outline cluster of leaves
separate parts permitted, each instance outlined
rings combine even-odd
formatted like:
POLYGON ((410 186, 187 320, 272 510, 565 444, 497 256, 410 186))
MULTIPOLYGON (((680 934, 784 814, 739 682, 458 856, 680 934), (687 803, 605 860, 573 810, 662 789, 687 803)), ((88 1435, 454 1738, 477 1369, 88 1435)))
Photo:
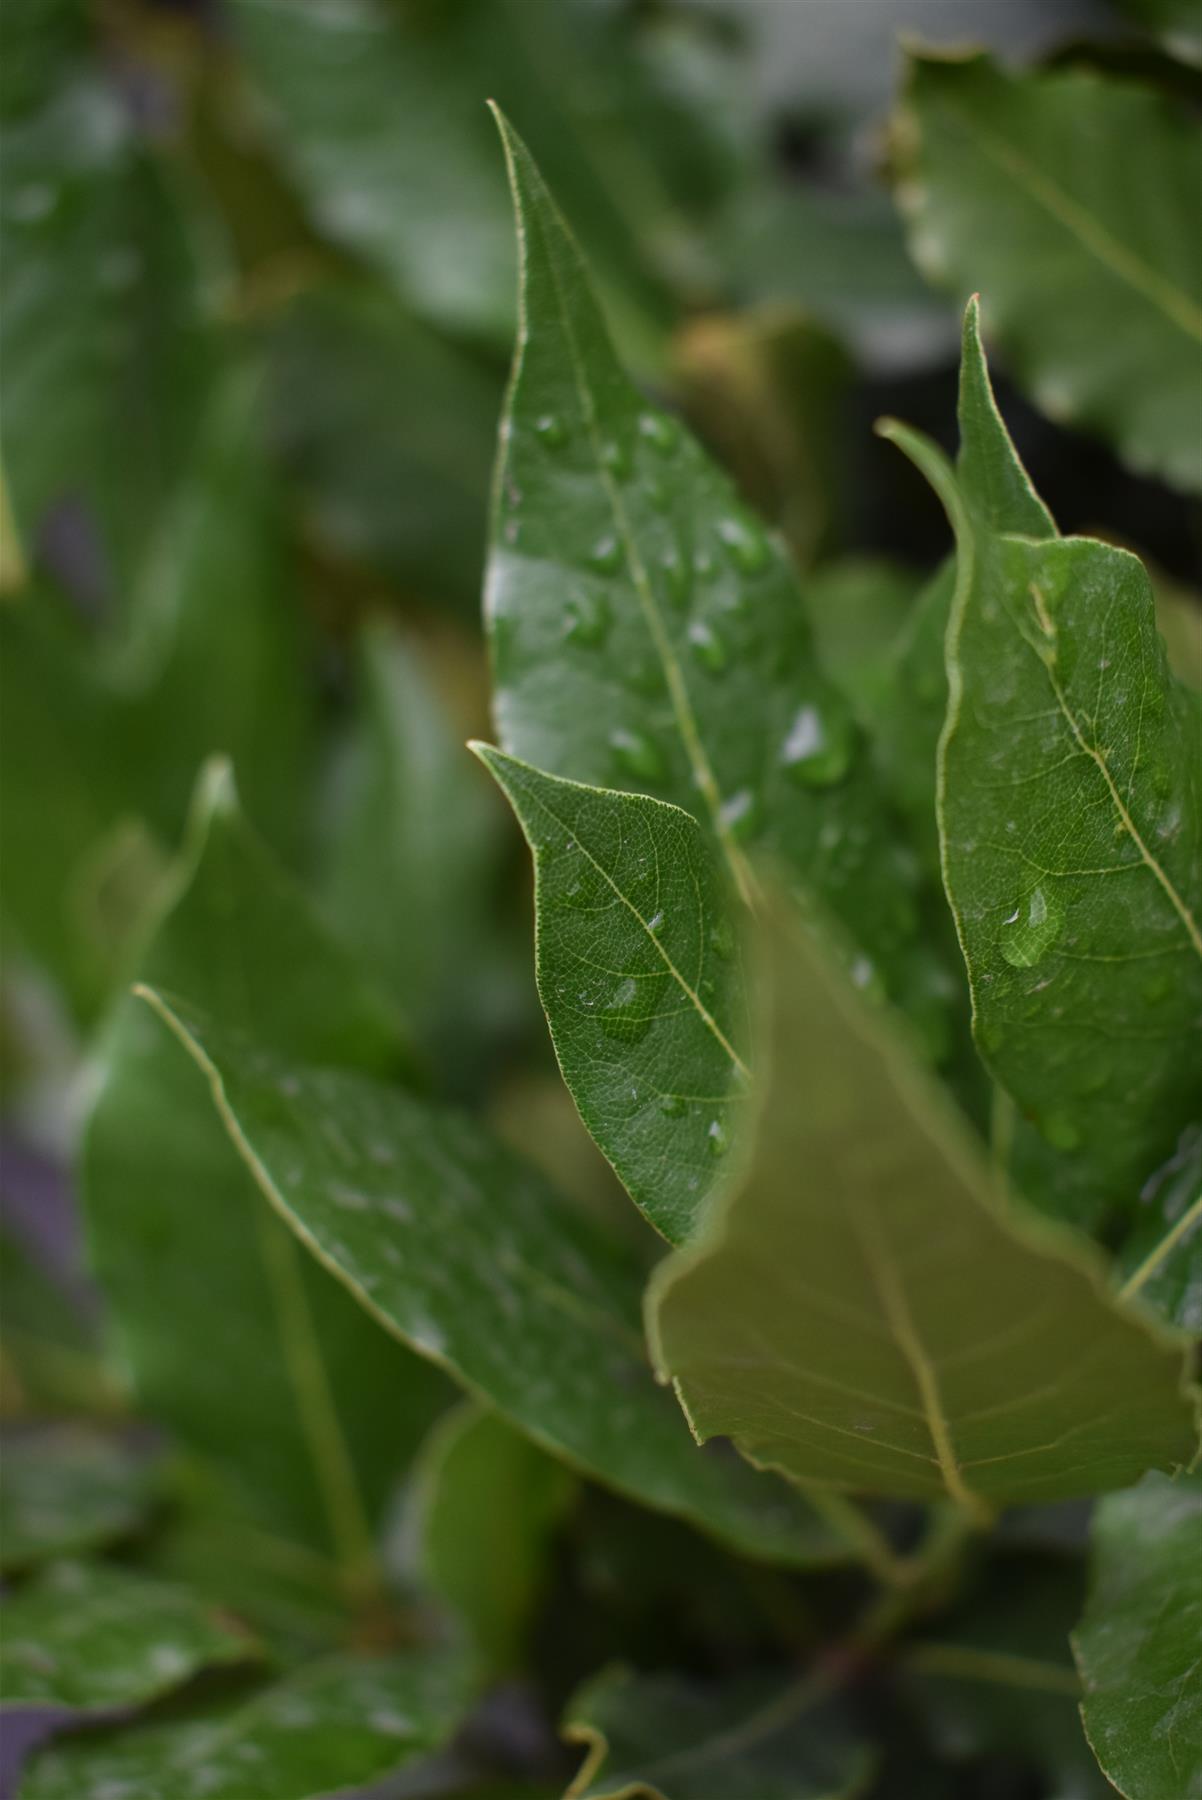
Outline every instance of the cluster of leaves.
MULTIPOLYGON (((946 509, 955 548, 931 575, 848 554, 840 433, 858 363, 889 362, 889 331, 942 343, 943 314, 904 258, 900 225, 867 189, 838 203, 770 160, 771 112, 723 9, 513 0, 226 0, 223 26, 118 6, 96 27, 76 0, 11 6, 5 76, 2 728, 5 1105, 23 1143, 73 1163, 102 1323, 29 1200, 3 1243, 0 1701, 56 1728, 22 1770, 21 1800, 306 1800, 355 1790, 473 1800, 801 1800, 874 1794, 1202 1797, 1197 1339, 1202 1329, 1202 721, 1199 616, 1124 547, 1059 532, 1002 423, 971 302, 961 340, 958 460, 906 425, 883 424, 946 509), (472 615, 482 564, 496 744, 484 741, 472 615), (534 858, 535 985, 522 868, 499 788, 534 858), (517 208, 519 307, 503 183, 517 208)), ((1189 6, 1129 4, 1163 48, 1008 72, 986 55, 912 53, 889 137, 894 190, 915 265, 958 299, 977 286, 1008 367, 1040 409, 1100 436, 1135 472, 1201 491, 1202 155, 1188 104, 1200 51, 1189 6)), ((743 23, 767 64, 779 27, 756 5, 743 23)))

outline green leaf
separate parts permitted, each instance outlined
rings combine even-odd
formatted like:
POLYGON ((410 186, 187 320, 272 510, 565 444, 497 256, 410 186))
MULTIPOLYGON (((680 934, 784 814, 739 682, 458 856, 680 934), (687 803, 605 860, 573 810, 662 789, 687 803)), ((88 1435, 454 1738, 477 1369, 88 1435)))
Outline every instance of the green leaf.
POLYGON ((58 1557, 73 1555, 136 1535, 154 1511, 160 1494, 160 1476, 154 1460, 125 1446, 120 1440, 80 1426, 63 1426, 11 1436, 0 1460, 0 1568, 7 1572, 58 1557))
MULTIPOLYGON (((85 1131, 82 1172, 92 1266, 111 1306, 115 1333, 143 1405, 187 1446, 220 1467, 251 1515, 296 1543, 337 1559, 352 1584, 370 1567, 371 1530, 394 1481, 443 1400, 442 1384, 388 1340, 273 1217, 161 1024, 136 1000, 126 997, 110 1022, 101 1051, 96 1094, 85 1131), (226 1326, 215 1333, 212 1312, 218 1299, 226 1326)), ((404 1067, 406 1054, 395 1025, 241 817, 228 773, 214 765, 202 782, 174 893, 139 964, 144 977, 174 984, 223 1010, 235 1025, 253 1026, 264 1043, 383 1074, 404 1067)))
POLYGON ((211 1704, 196 1716, 74 1735, 36 1754, 20 1786, 20 1800, 79 1800, 80 1795, 118 1794, 130 1800, 247 1800, 252 1788, 256 1800, 319 1800, 409 1766, 449 1739, 469 1697, 461 1666, 441 1654, 425 1649, 381 1659, 343 1656, 317 1662, 250 1696, 211 1704))
POLYGON ((525 147, 502 119, 522 245, 522 322, 501 446, 486 596, 494 675, 497 730, 504 751, 562 777, 649 793, 694 813, 722 849, 737 886, 747 891, 746 852, 755 846, 836 907, 862 950, 894 980, 915 930, 915 871, 895 837, 849 708, 818 666, 790 562, 674 418, 647 404, 626 379, 615 356, 580 253, 525 147))
POLYGON ((1039 1220, 1000 1210, 979 1150, 943 1097, 800 923, 773 925, 765 981, 769 1059, 745 1162, 690 1246, 669 1256, 655 1272, 648 1297, 648 1322, 657 1367, 672 1377, 699 1438, 727 1433, 750 1458, 807 1484, 920 1499, 948 1496, 981 1517, 1000 1504, 1057 1499, 1123 1485, 1150 1464, 1168 1467, 1188 1461, 1196 1441, 1192 1404, 1183 1391, 1182 1345, 1108 1300, 1088 1249, 1039 1220))
POLYGON ((1202 1793, 1202 1695, 1197 1680, 1199 1635, 1202 1629, 1202 1477, 1195 1475, 1172 1482, 1152 1472, 1128 1492, 1109 1497, 1096 1509, 1094 1525, 1094 1577, 1091 1595, 1072 1641, 1084 1688, 1082 1711, 1086 1733, 1107 1778, 1130 1800, 1197 1800, 1202 1793))
POLYGON ((1063 1556, 1015 1557, 1000 1558, 949 1617, 901 1652, 901 1665, 937 1747, 948 1760, 976 1759, 988 1770, 1020 1759, 1043 1779, 1041 1791, 1064 1800, 1104 1800, 1112 1791, 1098 1770, 1082 1729, 1079 1709, 1080 1685, 1070 1651, 1069 1632, 1080 1610, 1082 1578, 1077 1561, 1063 1556))
POLYGON ((1051 417, 1098 432, 1114 443, 1133 467, 1196 491, 1202 487, 1202 444, 1197 429, 1195 378, 1202 336, 1202 259, 1199 255, 1202 181, 1194 120, 1184 106, 1130 82, 1072 69, 1011 75, 985 55, 913 57, 895 136, 900 172, 898 196, 909 222, 911 251, 930 279, 963 295, 977 288, 1017 375, 1051 417))
POLYGON ((1132 20, 1155 34, 1172 54, 1187 62, 1202 63, 1202 26, 1193 0, 1117 0, 1118 7, 1132 20))
POLYGON ((661 801, 556 779, 488 747, 474 746, 508 795, 534 853, 538 985, 562 1071, 587 1127, 649 1220, 673 1243, 689 1237, 734 1130, 747 1079, 745 1005, 735 924, 715 854, 693 817, 661 801))
POLYGON ((1123 1279, 1122 1291, 1126 1296, 1137 1295, 1172 1323, 1196 1336, 1202 1332, 1202 1260, 1199 1256, 1199 1239, 1202 1234, 1202 1125, 1188 1126, 1172 1156, 1150 1176, 1140 1192, 1131 1227, 1117 1254, 1117 1272, 1123 1279))
POLYGON ((879 722, 879 710, 887 693, 890 706, 901 698, 889 685, 896 640, 912 628, 925 589, 918 575, 904 565, 879 556, 849 555, 822 564, 806 577, 805 599, 815 638, 816 651, 828 676, 851 701, 861 725, 871 733, 879 722))
POLYGON ((269 342, 270 393, 273 434, 304 508, 305 519, 325 544, 358 566, 366 564, 405 590, 463 607, 477 607, 484 557, 484 527, 500 391, 499 377, 402 310, 388 293, 365 283, 328 284, 299 296, 272 330, 269 342))
POLYGON ((416 1542, 413 1572, 465 1622, 485 1669, 500 1676, 521 1667, 527 1633, 536 1605, 542 1599, 551 1539, 573 1497, 576 1486, 569 1471, 499 1417, 468 1401, 437 1423, 414 1466, 411 1526, 416 1542))
POLYGON ((86 1712, 141 1705, 177 1687, 204 1668, 243 1661, 256 1652, 253 1640, 188 1590, 152 1580, 120 1566, 98 1563, 59 1563, 5 1600, 0 1648, 0 1704, 7 1706, 48 1706, 86 1712))
POLYGON ((32 1413, 100 1413, 119 1409, 121 1401, 112 1370, 106 1366, 94 1321, 83 1313, 78 1297, 68 1293, 16 1235, 0 1225, 0 1417, 32 1413))
POLYGON ((822 1679, 811 1676, 796 1680, 748 1675, 719 1686, 690 1683, 674 1675, 641 1675, 614 1668, 588 1683, 570 1703, 563 1732, 569 1741, 587 1746, 588 1754, 569 1791, 572 1800, 737 1800, 851 1800, 867 1790, 873 1769, 873 1752, 854 1738, 832 1711, 822 1679))
POLYGON ((487 1011, 482 999, 494 957, 501 811, 433 691, 433 674, 396 630, 381 622, 365 628, 359 654, 360 702, 357 727, 335 785, 335 808, 323 884, 327 912, 345 942, 356 946, 362 963, 441 1062, 462 1073, 466 1042, 482 1031, 487 1011))
POLYGON ((148 532, 190 453, 212 360, 212 344, 201 307, 202 266, 187 204, 164 169, 137 142, 118 97, 79 64, 58 67, 41 104, 8 125, 5 135, 6 201, 0 220, 0 253, 7 276, 0 315, 0 353, 8 374, 1 446, 17 530, 29 555, 52 507, 64 502, 83 508, 99 539, 100 579, 119 603, 147 542, 148 532))
POLYGON ((698 1456, 670 1396, 658 1390, 644 1361, 637 1266, 589 1220, 572 1212, 536 1171, 507 1151, 470 1119, 348 1070, 311 1069, 209 1023, 184 1001, 143 990, 208 1077, 224 1124, 276 1211, 385 1328, 444 1369, 542 1447, 597 1480, 649 1506, 679 1515, 748 1554, 803 1564, 835 1555, 837 1548, 813 1515, 782 1485, 764 1481, 733 1459, 698 1456))
POLYGON ((937 453, 903 431, 898 437, 944 498, 957 536, 957 583, 947 643, 950 707, 940 749, 940 822, 945 878, 968 970, 980 1053, 1034 1130, 1015 1142, 1014 1173, 1034 1201, 1076 1222, 1095 1227, 1117 1208, 1129 1210, 1149 1170, 1168 1157, 1198 1104, 1192 1052, 1202 996, 1202 800, 1195 702, 1168 674, 1148 578, 1136 557, 1090 539, 1060 539, 1029 485, 993 402, 972 306, 965 323, 961 394, 961 458, 955 478, 937 453))

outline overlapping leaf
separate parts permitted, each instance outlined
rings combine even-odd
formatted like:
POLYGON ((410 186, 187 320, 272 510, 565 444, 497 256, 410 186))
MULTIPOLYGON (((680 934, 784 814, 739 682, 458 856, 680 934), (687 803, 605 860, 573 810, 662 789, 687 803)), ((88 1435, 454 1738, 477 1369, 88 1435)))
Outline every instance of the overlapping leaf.
POLYGON ((162 1490, 156 1460, 112 1435, 79 1426, 62 1426, 19 1435, 6 1442, 0 1470, 0 1565, 5 1572, 96 1548, 133 1536, 150 1520, 162 1490))
POLYGON ((201 1669, 244 1661, 255 1652, 254 1641, 229 1618, 224 1619, 188 1590, 152 1580, 114 1564, 61 1562, 5 1600, 0 1648, 0 1706, 47 1706, 97 1712, 143 1704, 177 1687, 201 1669))
MULTIPOLYGON (((401 1467, 440 1403, 441 1387, 425 1369, 388 1340, 270 1213, 162 1025, 139 1002, 127 997, 110 1023, 84 1145, 83 1172, 91 1260, 112 1308, 119 1341, 142 1403, 185 1444, 220 1466, 251 1512, 297 1542, 337 1559, 351 1580, 370 1557, 371 1525, 401 1467)), ((143 974, 186 988, 255 1030, 264 1042, 380 1073, 403 1067, 405 1052, 394 1023, 242 820, 227 773, 214 767, 201 788, 179 885, 140 963, 143 974)))
POLYGON ((1150 1175, 1140 1192, 1117 1259, 1124 1294, 1139 1296, 1176 1325, 1197 1336, 1202 1330, 1202 1257, 1199 1253, 1202 1230, 1202 1126, 1192 1125, 1185 1129, 1171 1157, 1150 1175))
POLYGON ((674 1382, 700 1438, 725 1432, 753 1459, 811 1485, 930 1499, 946 1494, 980 1516, 998 1504, 1054 1499, 1121 1486, 1150 1465, 1169 1468, 1188 1461, 1196 1443, 1193 1405, 1182 1390, 1183 1346, 1106 1299, 1101 1269, 1046 1224, 1002 1215, 978 1147, 900 1042, 892 1042, 808 929, 777 923, 768 968, 770 1061, 745 1164, 694 1240, 659 1265, 647 1301, 656 1363, 674 1382))
POLYGON ((257 1800, 315 1800, 355 1788, 412 1764, 447 1740, 459 1722, 469 1692, 459 1663, 427 1649, 379 1659, 343 1656, 320 1661, 246 1697, 212 1705, 193 1715, 111 1731, 77 1734, 36 1755, 22 1781, 19 1800, 79 1800, 80 1794, 119 1794, 129 1800, 245 1800, 252 1790, 257 1800))
POLYGON ((832 1709, 821 1678, 742 1677, 723 1686, 694 1684, 674 1675, 638 1675, 615 1669, 590 1682, 570 1703, 564 1729, 567 1739, 587 1746, 588 1754, 568 1793, 572 1800, 749 1800, 851 1800, 869 1787, 874 1759, 871 1748, 856 1740, 832 1709))
POLYGON ((1094 1514, 1094 1586, 1073 1642, 1084 1689, 1082 1712, 1086 1733, 1107 1778, 1130 1800, 1197 1800, 1202 1793, 1202 1691, 1198 1683, 1199 1637, 1202 1632, 1202 1479, 1196 1474, 1173 1483, 1152 1472, 1128 1492, 1107 1497, 1094 1514))
POLYGON ((1202 259, 1198 255, 1202 183, 1196 123, 1181 104, 1136 84, 1080 69, 1010 75, 985 56, 914 57, 895 135, 900 171, 899 199, 909 219, 911 252, 931 278, 964 294, 978 288, 1014 368, 1049 415, 1105 434, 1134 467, 1196 491, 1202 486, 1202 444, 1197 429, 1196 374, 1202 342, 1202 259))
POLYGON ((386 1328, 453 1376, 540 1444, 584 1472, 647 1505, 679 1515, 750 1554, 803 1563, 833 1554, 830 1534, 785 1487, 756 1476, 735 1460, 699 1456, 669 1396, 657 1388, 643 1358, 637 1265, 586 1218, 573 1213, 534 1169, 510 1154, 466 1115, 427 1103, 359 1073, 307 1067, 210 1022, 184 1001, 144 990, 207 1075, 225 1126, 277 1212, 386 1328))
POLYGON ((1169 1157, 1198 1104, 1193 1054, 1202 1003, 1202 783, 1197 760, 1197 707, 1167 671, 1148 579, 1137 558, 1090 539, 1060 539, 1025 477, 993 402, 972 307, 965 325, 961 402, 962 453, 957 474, 910 433, 899 435, 942 494, 957 534, 957 585, 948 637, 949 713, 940 748, 940 822, 945 878, 972 986, 977 1041, 986 1062, 1037 1130, 1015 1141, 1017 1178, 1039 1203, 1089 1226, 1132 1204, 1149 1171, 1169 1157))

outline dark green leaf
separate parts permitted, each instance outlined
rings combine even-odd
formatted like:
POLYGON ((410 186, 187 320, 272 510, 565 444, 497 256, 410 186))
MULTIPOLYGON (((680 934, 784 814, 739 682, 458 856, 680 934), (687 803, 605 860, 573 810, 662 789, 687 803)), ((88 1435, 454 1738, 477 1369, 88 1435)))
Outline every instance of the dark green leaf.
POLYGON ((1073 1642, 1084 1688, 1082 1710, 1087 1736, 1106 1775, 1129 1800, 1197 1800, 1202 1794, 1202 1693, 1198 1681, 1198 1648, 1202 1627, 1202 1478, 1196 1475, 1173 1482, 1151 1472, 1133 1490, 1107 1498, 1094 1513, 1094 1586, 1073 1642))
POLYGON ((577 1800, 851 1800, 867 1790, 875 1757, 834 1715, 821 1678, 742 1677, 721 1687, 689 1683, 674 1675, 639 1675, 613 1669, 587 1684, 570 1703, 563 1732, 570 1741, 586 1745, 589 1753, 569 1792, 577 1800))
POLYGON ((121 1402, 112 1370, 106 1365, 94 1320, 83 1313, 78 1297, 67 1293, 18 1238, 0 1225, 0 1417, 39 1412, 86 1413, 118 1410, 121 1402))
POLYGON ((914 57, 895 136, 901 168, 899 198, 909 220, 911 251, 931 278, 963 295, 977 288, 1018 375, 1051 417, 1098 431, 1110 439, 1133 466, 1194 490, 1202 489, 1202 438, 1197 431, 1196 374, 1202 337, 1202 159, 1197 154, 1196 123, 1183 106, 1134 84, 1075 69, 1012 75, 983 55, 914 57))
POLYGON ((488 1673, 507 1674, 521 1665, 528 1628, 545 1585, 550 1541, 576 1489, 570 1472, 497 1416, 468 1401, 438 1422, 414 1467, 415 1509, 410 1525, 417 1542, 413 1572, 462 1619, 488 1673))
POLYGON ((1034 1130, 1015 1142, 1014 1173, 1036 1202, 1088 1226, 1131 1204, 1150 1168, 1169 1156, 1198 1103, 1193 1051, 1202 996, 1202 797, 1195 703, 1168 674, 1148 579, 1136 557, 1091 539, 1060 539, 1029 484, 994 405, 972 307, 965 324, 959 469, 954 477, 938 453, 905 432, 899 437, 941 492, 957 534, 957 583, 948 638, 949 713, 940 748, 940 821, 945 876, 972 987, 976 1038, 983 1057, 1034 1130))
POLYGON ((100 1563, 59 1563, 6 1599, 0 1614, 0 1704, 98 1711, 141 1705, 183 1684, 201 1669, 244 1660, 256 1652, 253 1640, 186 1589, 152 1580, 122 1567, 100 1563))
POLYGON ((1125 1296, 1138 1295, 1176 1325, 1197 1336, 1202 1330, 1202 1259, 1199 1255, 1199 1239, 1202 1234, 1202 1126, 1190 1125, 1183 1134, 1173 1155, 1149 1177, 1140 1192, 1130 1231, 1121 1244, 1117 1261, 1125 1296))
POLYGON ((1156 34, 1173 54, 1187 61, 1202 63, 1202 24, 1193 0, 1116 0, 1119 7, 1131 19, 1156 34))
POLYGON ((381 1659, 339 1657, 316 1663, 247 1697, 213 1705, 196 1716, 134 1726, 117 1732, 89 1732, 63 1740, 35 1757, 20 1786, 20 1800, 80 1800, 80 1796, 120 1795, 125 1800, 250 1800, 322 1800, 412 1764, 447 1740, 458 1723, 468 1697, 462 1669, 453 1661, 429 1649, 381 1659))
POLYGON ((207 1022, 183 1001, 144 990, 209 1078, 218 1109, 231 1135, 277 1212, 387 1329, 440 1366, 554 1455, 642 1503, 677 1514, 753 1555, 803 1563, 832 1555, 836 1548, 816 1519, 785 1487, 756 1476, 732 1458, 699 1456, 669 1395, 657 1389, 646 1366, 640 1325, 638 1267, 583 1216, 575 1216, 534 1170, 505 1150, 466 1115, 442 1109, 355 1072, 310 1069, 207 1022))
MULTIPOLYGON (((379 1331, 266 1208, 195 1079, 157 1019, 129 997, 120 1004, 104 1040, 98 1089, 86 1130, 83 1173, 92 1262, 112 1309, 116 1334, 144 1405, 184 1443, 222 1468, 251 1514, 301 1545, 337 1558, 352 1582, 369 1562, 372 1525, 405 1461, 441 1402, 441 1384, 379 1331), (214 1306, 220 1305, 222 1330, 214 1331, 214 1306)), ((175 892, 141 961, 141 972, 201 996, 271 1045, 381 1073, 403 1066, 404 1052, 394 1023, 241 818, 227 773, 215 766, 203 782, 175 892)))
POLYGON ((584 1122, 649 1220, 673 1243, 689 1237, 734 1130, 734 1112, 745 1093, 747 1032, 737 933, 715 853, 692 817, 660 801, 557 779, 492 749, 476 747, 514 805, 535 857, 538 984, 560 1065, 584 1122))
POLYGON ((154 1460, 114 1438, 76 1425, 13 1435, 5 1444, 0 1464, 0 1565, 5 1571, 88 1550, 135 1535, 153 1513, 162 1487, 154 1460))
POLYGON ((980 1516, 999 1504, 1055 1499, 1120 1486, 1150 1464, 1168 1467, 1189 1461, 1196 1441, 1192 1403, 1183 1390, 1182 1346, 1110 1301, 1087 1249, 1038 1220, 1001 1211, 978 1146, 900 1041, 895 1042, 808 930, 777 922, 765 974, 770 1058, 746 1159, 691 1245, 670 1255, 654 1275, 647 1305, 656 1363, 674 1381, 699 1437, 727 1433, 754 1460, 807 1484, 921 1499, 948 1495, 980 1516))

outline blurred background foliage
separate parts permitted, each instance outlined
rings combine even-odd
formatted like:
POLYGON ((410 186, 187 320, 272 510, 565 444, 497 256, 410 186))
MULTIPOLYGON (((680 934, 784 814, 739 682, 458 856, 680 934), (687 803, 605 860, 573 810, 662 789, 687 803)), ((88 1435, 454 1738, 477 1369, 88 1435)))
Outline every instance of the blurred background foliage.
MULTIPOLYGON (((622 355, 650 390, 679 407, 794 546, 830 669, 872 707, 865 643, 895 631, 947 546, 946 524, 924 484, 869 428, 887 410, 952 444, 958 311, 965 294, 931 287, 912 259, 893 192, 904 150, 893 119, 903 33, 935 45, 985 44, 1011 65, 1119 69, 1196 107, 1202 100, 1202 38, 1189 0, 159 0, 8 0, 2 55, 0 711, 4 1266, 9 1275, 0 1396, 7 1415, 121 1407, 95 1349, 95 1303, 80 1267, 65 1179, 93 1040, 170 880, 198 770, 213 752, 232 759, 248 816, 315 895, 371 983, 402 1015, 443 1090, 474 1103, 583 1202, 631 1222, 555 1075, 531 980, 527 873, 516 835, 463 739, 488 732, 479 596, 497 424, 515 322, 515 254, 502 158, 484 100, 496 98, 528 140, 594 266, 622 355)), ((1004 408, 1036 484, 1064 530, 1094 529, 1133 543, 1160 572, 1182 642, 1197 646, 1198 506, 1045 416, 1008 383, 1004 345, 997 358, 1004 408)), ((590 1534, 554 1605, 596 1604, 580 1671, 626 1641, 635 1557, 641 1631, 662 1635, 654 1520, 637 1539, 590 1534)))

